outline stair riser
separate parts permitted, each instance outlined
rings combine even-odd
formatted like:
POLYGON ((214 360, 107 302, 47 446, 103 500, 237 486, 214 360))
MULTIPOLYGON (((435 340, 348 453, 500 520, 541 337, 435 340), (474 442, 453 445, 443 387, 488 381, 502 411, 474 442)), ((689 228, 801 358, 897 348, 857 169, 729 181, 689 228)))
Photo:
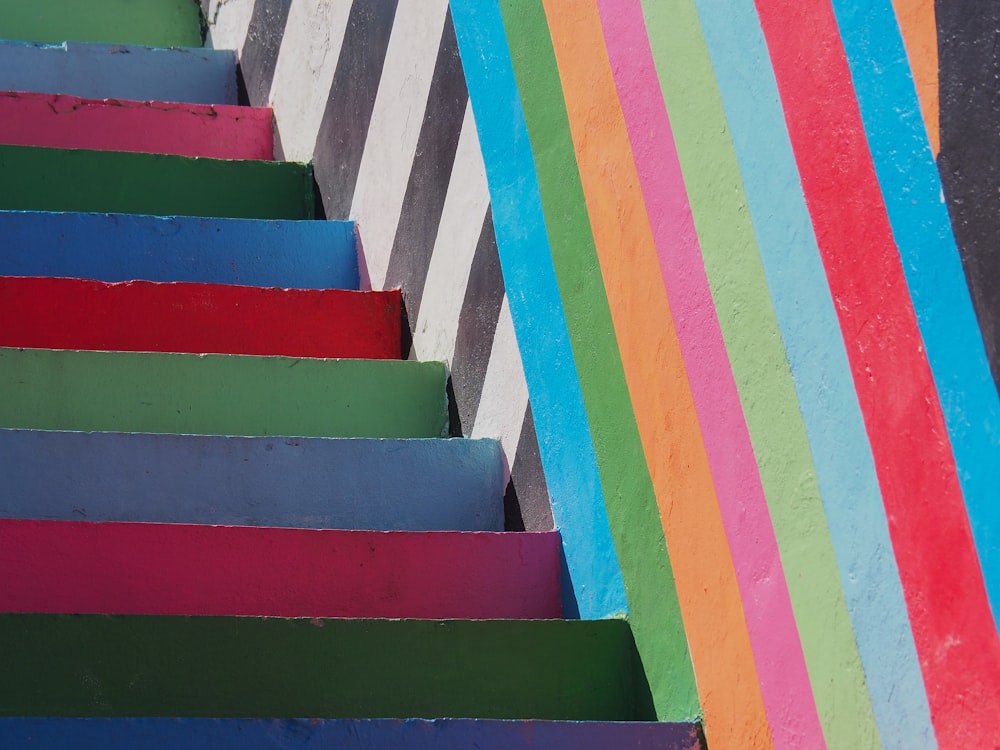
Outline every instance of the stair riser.
POLYGON ((11 716, 146 716, 374 718, 389 716, 633 720, 654 718, 649 697, 636 683, 639 666, 628 624, 623 621, 318 620, 314 619, 110 616, 1 614, 0 619, 0 657, 4 666, 4 680, 0 681, 0 714, 11 716))
POLYGON ((139 279, 166 282, 180 281, 294 288, 355 289, 358 285, 358 271, 353 222, 337 221, 260 221, 256 220, 179 217, 165 218, 141 215, 0 211, 0 274, 14 276, 55 276, 96 279, 111 282, 139 279))
POLYGON ((82 99, 74 96, 0 91, 0 143, 61 148, 109 150, 156 153, 223 159, 271 160, 273 156, 272 116, 270 110, 259 108, 113 100, 82 99))
POLYGON ((301 438, 245 438, 214 436, 60 432, 0 429, 0 472, 5 490, 0 494, 0 517, 60 520, 118 521, 316 528, 433 531, 503 531, 502 501, 505 481, 499 444, 493 440, 404 440, 301 438))
POLYGON ((347 746, 356 750, 381 750, 392 747, 413 750, 505 750, 521 747, 536 747, 554 750, 607 750, 614 747, 635 750, 704 750, 695 724, 655 722, 565 722, 444 719, 435 721, 417 720, 308 720, 104 719, 17 718, 0 720, 0 734, 10 740, 12 746, 31 749, 88 750, 113 747, 180 748, 223 750, 284 750, 291 746, 342 748, 347 746))
POLYGON ((20 210, 117 212, 165 215, 218 216, 269 219, 311 219, 314 211, 312 171, 308 165, 285 162, 239 161, 200 159, 168 155, 82 150, 49 149, 25 146, 0 146, 0 208, 20 210))
POLYGON ((560 618, 559 533, 372 532, 158 524, 0 519, 0 579, 0 612, 23 612, 304 617, 514 619, 560 618))
POLYGON ((305 357, 388 359, 400 357, 400 292, 355 292, 340 290, 295 290, 207 284, 135 282, 114 284, 79 279, 0 277, 0 346, 66 349, 245 354, 305 357))
POLYGON ((271 357, 64 351, 0 348, 0 426, 27 429, 239 435, 294 435, 324 437, 437 437, 447 434, 447 413, 443 364, 395 361, 297 359, 271 357))
POLYGON ((187 102, 201 104, 238 104, 236 57, 234 52, 192 48, 158 49, 136 46, 70 43, 54 45, 46 45, 0 40, 0 90, 74 95, 94 99, 122 99, 145 101, 187 102))

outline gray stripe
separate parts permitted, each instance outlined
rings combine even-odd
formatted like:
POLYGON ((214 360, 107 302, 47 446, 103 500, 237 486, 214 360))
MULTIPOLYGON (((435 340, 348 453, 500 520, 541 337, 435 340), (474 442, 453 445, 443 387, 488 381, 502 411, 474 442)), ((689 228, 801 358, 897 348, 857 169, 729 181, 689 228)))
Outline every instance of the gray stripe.
POLYGON ((254 106, 268 106, 271 85, 290 7, 292 0, 256 0, 240 57, 240 70, 249 103, 254 106))

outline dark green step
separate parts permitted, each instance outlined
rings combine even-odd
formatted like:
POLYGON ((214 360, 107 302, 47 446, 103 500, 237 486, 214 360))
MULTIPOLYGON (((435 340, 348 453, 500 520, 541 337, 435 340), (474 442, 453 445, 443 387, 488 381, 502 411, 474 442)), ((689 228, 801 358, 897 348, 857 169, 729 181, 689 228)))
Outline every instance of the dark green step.
POLYGON ((0 209, 101 212, 269 219, 310 219, 314 217, 314 205, 312 171, 309 165, 289 162, 235 161, 167 155, 0 145, 0 209))
POLYGON ((445 717, 622 720, 654 719, 651 702, 628 624, 622 620, 588 621, 527 621, 299 619, 270 618, 4 614, 0 616, 0 714, 11 716, 148 716, 316 718, 445 717))
POLYGON ((332 437, 435 437, 447 434, 447 410, 444 365, 433 362, 294 358, 230 355, 208 355, 0 348, 0 427, 55 430, 244 435, 275 435, 332 437))

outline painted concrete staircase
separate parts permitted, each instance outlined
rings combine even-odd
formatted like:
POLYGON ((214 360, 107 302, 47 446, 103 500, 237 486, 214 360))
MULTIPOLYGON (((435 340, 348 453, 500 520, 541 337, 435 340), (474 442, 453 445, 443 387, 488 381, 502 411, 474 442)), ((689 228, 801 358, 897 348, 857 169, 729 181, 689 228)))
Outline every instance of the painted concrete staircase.
MULTIPOLYGON (((51 45, 68 34, 55 15, 32 28, 6 9, 0 19, 30 41, 0 41, 0 539, 0 747, 286 747, 290 741, 335 747, 511 747, 533 742, 555 747, 694 747, 697 727, 655 723, 627 622, 561 620, 558 533, 503 533, 501 456, 495 440, 448 440, 444 365, 400 361, 400 293, 359 291, 352 225, 313 219, 312 173, 307 165, 273 162, 270 112, 236 105, 235 56, 212 50, 142 48, 133 36, 51 45)), ((123 14, 121 2, 94 3, 123 14)))

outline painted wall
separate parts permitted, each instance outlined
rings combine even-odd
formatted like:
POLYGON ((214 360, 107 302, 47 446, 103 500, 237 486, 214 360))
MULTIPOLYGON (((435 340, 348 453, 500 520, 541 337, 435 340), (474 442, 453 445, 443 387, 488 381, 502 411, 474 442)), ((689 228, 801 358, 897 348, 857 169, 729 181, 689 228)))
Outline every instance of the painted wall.
POLYGON ((1000 430, 988 241, 997 212, 990 193, 995 54, 976 10, 936 9, 926 0, 450 0, 210 0, 207 13, 214 46, 238 48, 249 103, 273 106, 283 156, 312 160, 327 217, 358 219, 363 273, 373 288, 402 286, 415 358, 447 361, 462 431, 500 439, 512 472, 508 524, 563 533, 568 613, 595 619, 627 612, 658 716, 668 721, 703 716, 709 747, 759 748, 992 747, 1000 745, 1000 649, 994 613, 1000 610, 1000 430))

